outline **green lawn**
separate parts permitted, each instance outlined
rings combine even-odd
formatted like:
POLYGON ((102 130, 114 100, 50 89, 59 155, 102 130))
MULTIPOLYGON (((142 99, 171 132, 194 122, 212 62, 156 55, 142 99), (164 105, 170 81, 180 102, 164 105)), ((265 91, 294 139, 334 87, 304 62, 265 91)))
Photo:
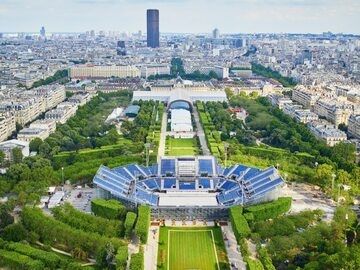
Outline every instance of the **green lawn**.
POLYGON ((225 270, 229 269, 225 246, 222 237, 221 229, 217 227, 161 227, 160 230, 159 249, 158 254, 158 269, 177 270, 191 269, 212 270, 225 270))
POLYGON ((178 139, 167 137, 166 142, 166 155, 173 156, 189 155, 192 156, 197 155, 197 151, 196 140, 195 138, 187 139, 178 139))

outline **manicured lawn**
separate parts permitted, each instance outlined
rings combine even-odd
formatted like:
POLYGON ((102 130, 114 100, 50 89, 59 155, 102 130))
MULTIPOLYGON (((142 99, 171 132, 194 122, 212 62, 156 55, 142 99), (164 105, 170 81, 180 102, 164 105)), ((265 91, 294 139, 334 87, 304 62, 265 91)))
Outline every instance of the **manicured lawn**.
POLYGON ((197 148, 195 139, 191 138, 192 139, 181 139, 169 138, 169 136, 166 140, 166 155, 173 156, 189 155, 192 156, 197 155, 197 148))
POLYGON ((158 254, 158 269, 178 270, 189 269, 214 270, 224 270, 229 268, 224 242, 222 236, 221 229, 217 227, 161 227, 160 230, 159 249, 158 254))

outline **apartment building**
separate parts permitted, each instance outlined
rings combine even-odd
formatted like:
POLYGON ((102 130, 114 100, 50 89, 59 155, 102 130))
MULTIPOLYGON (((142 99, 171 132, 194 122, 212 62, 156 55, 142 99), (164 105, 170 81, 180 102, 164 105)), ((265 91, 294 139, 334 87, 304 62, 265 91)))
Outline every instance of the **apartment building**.
POLYGON ((59 104, 56 109, 51 110, 45 113, 45 119, 52 119, 56 121, 56 123, 65 124, 68 119, 76 114, 77 108, 78 106, 72 103, 68 102, 64 102, 60 104, 59 104))
POLYGON ((348 126, 348 131, 349 135, 355 138, 360 139, 360 115, 352 115, 349 117, 348 126))
POLYGON ((60 103, 65 100, 66 96, 65 87, 62 85, 50 85, 48 86, 42 86, 35 89, 34 88, 35 95, 43 98, 44 99, 43 103, 44 101, 45 110, 48 110, 55 107, 60 103))
POLYGON ((47 130, 49 134, 54 133, 56 130, 56 121, 53 119, 39 119, 30 124, 29 128, 35 128, 47 130))
POLYGON ((34 139, 36 138, 40 138, 41 140, 45 140, 50 134, 49 135, 49 130, 38 128, 25 128, 21 130, 20 130, 17 136, 17 139, 20 141, 30 142, 34 139))
POLYGON ((314 106, 314 113, 315 113, 320 116, 324 117, 331 122, 337 127, 339 124, 343 123, 347 125, 348 123, 349 118, 353 110, 353 105, 347 102, 340 102, 336 99, 334 99, 324 98, 324 97, 318 100, 317 100, 314 106))
POLYGON ((296 105, 292 104, 288 103, 290 104, 285 104, 283 111, 285 114, 289 115, 297 121, 297 122, 306 123, 313 121, 317 121, 319 119, 317 114, 316 114, 312 112, 308 109, 303 109, 301 105, 296 105))
POLYGON ((107 78, 116 77, 120 78, 135 77, 140 77, 140 71, 137 67, 129 65, 117 66, 113 65, 111 66, 77 66, 70 68, 69 72, 71 79, 95 78, 107 78))
POLYGON ((65 99, 65 89, 63 86, 55 85, 45 86, 37 88, 33 90, 25 91, 8 91, 3 93, 3 96, 0 97, 0 112, 11 112, 14 114, 16 123, 24 126, 25 124, 30 122, 36 118, 42 113, 49 109, 54 107, 65 99))
POLYGON ((316 92, 310 91, 304 87, 302 86, 298 86, 294 88, 292 92, 292 100, 296 102, 297 102, 305 107, 310 109, 312 110, 313 109, 316 102, 320 99, 321 95, 321 94, 316 92))
POLYGON ((326 121, 314 121, 308 123, 308 126, 310 130, 318 139, 323 140, 330 146, 333 146, 338 143, 344 141, 348 140, 347 139, 346 133, 340 130, 335 128, 335 126, 330 123, 326 121))
POLYGON ((276 107, 277 107, 282 110, 284 109, 285 105, 292 104, 292 100, 291 99, 286 97, 282 94, 273 93, 273 94, 268 95, 268 98, 272 105, 276 107))
POLYGON ((0 142, 1 142, 5 140, 16 130, 16 126, 15 117, 13 113, 11 112, 7 112, 5 113, 1 113, 0 116, 0 142))
POLYGON ((68 98, 68 102, 71 103, 75 104, 79 106, 80 106, 84 105, 91 100, 92 96, 89 92, 81 91, 83 92, 79 92, 68 98))
POLYGON ((228 78, 229 76, 229 69, 228 67, 218 66, 204 66, 192 65, 186 64, 184 67, 186 73, 192 73, 196 71, 198 71, 202 74, 207 75, 212 71, 214 71, 221 79, 228 78))
POLYGON ((141 73, 141 77, 146 78, 152 75, 163 75, 170 74, 170 66, 168 65, 149 65, 147 66, 142 66, 140 67, 141 73))

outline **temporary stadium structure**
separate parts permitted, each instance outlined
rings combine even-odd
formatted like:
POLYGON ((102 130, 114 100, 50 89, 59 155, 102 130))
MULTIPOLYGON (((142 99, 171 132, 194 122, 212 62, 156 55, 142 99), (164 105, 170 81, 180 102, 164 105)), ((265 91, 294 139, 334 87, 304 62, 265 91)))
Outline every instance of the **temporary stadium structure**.
POLYGON ((128 208, 132 208, 139 204, 152 206, 152 218, 204 218, 211 219, 227 217, 227 207, 235 205, 251 205, 261 202, 277 199, 277 189, 285 183, 277 170, 272 166, 264 170, 254 168, 239 164, 224 168, 218 163, 216 158, 212 156, 192 156, 172 157, 168 156, 160 158, 160 162, 149 167, 133 164, 110 169, 104 166, 99 168, 93 180, 97 193, 97 197, 106 198, 115 198, 123 202, 128 208))

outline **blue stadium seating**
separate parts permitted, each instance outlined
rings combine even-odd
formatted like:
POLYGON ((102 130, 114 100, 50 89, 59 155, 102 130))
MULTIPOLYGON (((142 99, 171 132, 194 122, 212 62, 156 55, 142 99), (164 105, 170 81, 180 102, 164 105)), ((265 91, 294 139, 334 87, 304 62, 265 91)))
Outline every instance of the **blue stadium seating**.
POLYGON ((127 180, 131 180, 135 178, 129 174, 125 169, 125 167, 118 167, 111 170, 114 171, 119 174, 126 178, 127 180))
POLYGON ((194 190, 196 189, 194 180, 193 182, 180 182, 179 185, 179 189, 182 190, 194 190))
POLYGON ((216 171, 217 175, 223 175, 224 174, 224 170, 221 165, 220 165, 216 163, 216 171))
POLYGON ((176 186, 176 178, 164 178, 163 181, 163 185, 164 189, 170 189, 174 187, 172 186, 176 186))
POLYGON ((232 164, 231 166, 224 169, 223 174, 225 176, 227 176, 231 171, 234 167, 232 164))
POLYGON ((241 173, 246 172, 247 169, 249 169, 249 167, 242 165, 237 165, 237 166, 231 173, 231 175, 236 175, 237 177, 241 176, 241 173))
POLYGON ((232 181, 226 180, 224 182, 219 188, 225 190, 229 190, 233 187, 237 185, 237 183, 232 181))
POLYGON ((155 164, 150 167, 151 175, 158 175, 158 164, 157 163, 155 164))
POLYGON ((245 175, 243 175, 243 178, 245 181, 251 178, 260 172, 260 170, 255 168, 249 168, 251 169, 247 171, 245 175))
POLYGON ((173 174, 174 176, 175 172, 175 159, 162 159, 161 162, 161 175, 173 174))
POLYGON ((200 186, 204 189, 210 189, 211 187, 210 178, 199 178, 198 181, 199 186, 200 186))
POLYGON ((146 167, 141 165, 137 165, 145 174, 148 178, 150 175, 151 177, 152 173, 150 169, 146 167))
POLYGON ((140 183, 144 183, 147 187, 147 188, 152 190, 155 189, 160 189, 160 186, 159 188, 158 184, 155 179, 148 179, 143 181, 140 183))
POLYGON ((212 159, 199 159, 198 173, 199 175, 204 174, 208 174, 206 175, 212 176, 214 173, 212 161, 212 159))
POLYGON ((175 176, 166 176, 176 174, 176 158, 163 158, 160 164, 155 164, 148 168, 141 165, 132 164, 111 169, 104 166, 100 167, 93 180, 94 184, 100 188, 108 191, 116 197, 122 198, 133 202, 137 201, 140 203, 155 206, 158 204, 159 196, 154 192, 159 191, 173 190, 186 191, 204 190, 203 192, 212 189, 218 192, 217 197, 218 203, 223 206, 228 206, 247 203, 264 196, 269 192, 276 189, 280 185, 284 183, 278 172, 273 166, 264 170, 248 167, 244 165, 235 165, 224 169, 215 161, 215 168, 213 159, 201 158, 198 159, 198 174, 206 173, 209 177, 201 177, 179 182, 175 176), (136 192, 134 186, 135 175, 141 177, 136 182, 136 192), (238 177, 242 177, 239 182, 232 180, 234 175, 238 177), (160 165, 160 174, 158 173, 160 165))
POLYGON ((129 165, 126 165, 125 168, 130 172, 132 176, 137 177, 142 176, 146 176, 137 165, 133 164, 129 165))

